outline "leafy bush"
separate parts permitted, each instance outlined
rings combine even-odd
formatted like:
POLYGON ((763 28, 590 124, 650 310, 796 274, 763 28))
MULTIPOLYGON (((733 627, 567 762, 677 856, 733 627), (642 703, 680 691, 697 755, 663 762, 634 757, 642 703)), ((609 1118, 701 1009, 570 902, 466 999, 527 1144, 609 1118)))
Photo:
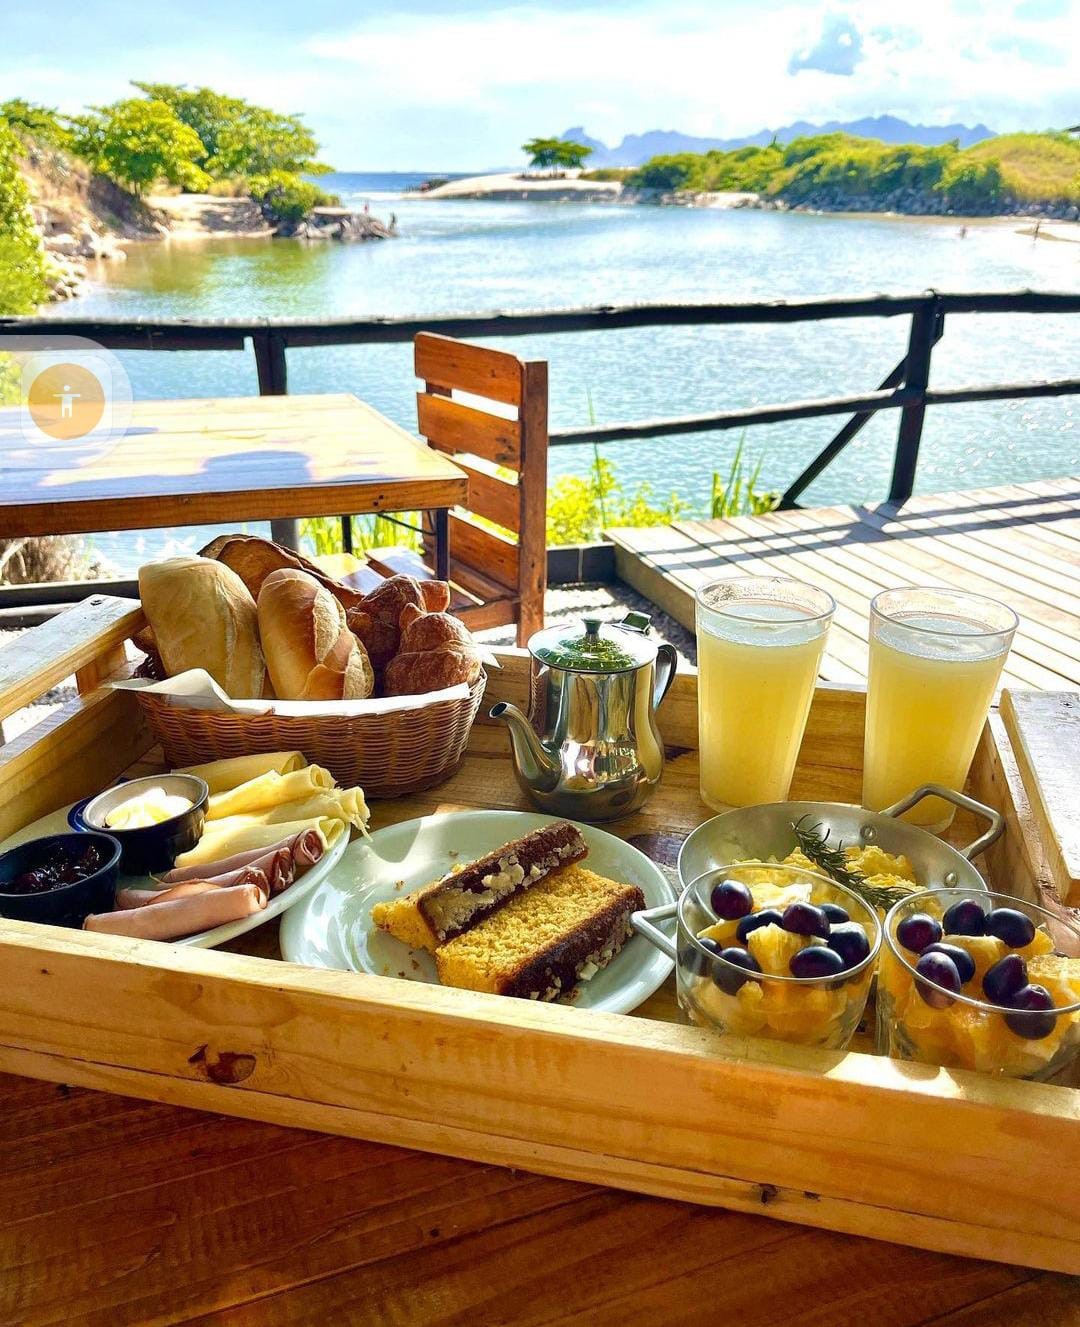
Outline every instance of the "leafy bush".
POLYGON ((20 144, 12 130, 0 121, 0 313, 18 314, 30 312, 47 298, 46 267, 39 236, 29 212, 29 195, 18 162, 20 144))
POLYGON ((686 188, 699 171, 700 155, 691 153, 680 153, 656 156, 632 173, 628 181, 633 187, 673 191, 686 188))
POLYGON ((680 518, 688 506, 673 493, 667 503, 657 506, 651 502, 651 485, 642 483, 629 497, 625 496, 613 463, 601 457, 595 447, 593 464, 586 476, 560 476, 549 488, 547 508, 547 541, 550 546, 595 542, 605 528, 624 526, 642 527, 667 524, 680 518))
POLYGON ((261 204, 266 215, 279 223, 295 224, 309 214, 314 207, 332 205, 337 201, 334 195, 328 194, 317 186, 290 172, 278 170, 264 176, 254 176, 247 182, 251 197, 261 204))
POLYGON ((189 190, 200 191, 208 186, 211 178, 198 164, 206 154, 197 133, 178 118, 170 106, 161 101, 130 98, 102 108, 95 108, 73 121, 73 149, 96 169, 140 196, 158 180, 165 180, 189 190))
POLYGON ((1003 193, 1001 168, 996 161, 970 161, 959 155, 946 166, 940 185, 950 208, 961 213, 980 213, 992 210, 1000 202, 1003 193))

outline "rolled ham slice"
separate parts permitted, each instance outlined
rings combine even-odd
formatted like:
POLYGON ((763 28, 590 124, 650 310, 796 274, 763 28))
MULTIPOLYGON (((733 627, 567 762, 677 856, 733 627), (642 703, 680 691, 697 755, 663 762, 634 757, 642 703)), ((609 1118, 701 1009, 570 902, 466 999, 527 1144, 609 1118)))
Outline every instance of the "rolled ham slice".
POLYGON ((253 883, 221 889, 216 888, 163 901, 149 903, 144 906, 88 916, 84 922, 84 928, 91 931, 138 938, 165 941, 180 939, 234 921, 240 920, 265 909, 268 896, 253 883))
POLYGON ((204 881, 192 881, 172 887, 159 890, 128 888, 117 891, 115 899, 117 909, 127 910, 158 902, 168 901, 174 898, 197 895, 218 888, 214 884, 204 881))
POLYGON ((193 881, 209 882, 223 886, 238 882, 229 878, 239 870, 245 869, 261 871, 265 875, 271 897, 278 894, 303 874, 322 857, 324 850, 322 837, 316 830, 309 828, 267 849, 253 849, 218 861, 173 869, 161 877, 162 883, 169 885, 193 881))
POLYGON ((272 892, 264 871, 248 866, 213 879, 185 881, 159 890, 124 889, 117 892, 116 903, 118 908, 140 907, 145 905, 203 893, 214 889, 234 887, 240 885, 253 884, 269 896, 272 892))
POLYGON ((348 835, 348 828, 343 820, 326 817, 315 820, 268 824, 251 822, 252 818, 240 816, 220 821, 209 821, 198 844, 177 859, 177 864, 184 868, 195 865, 200 866, 200 874, 205 874, 206 865, 219 862, 225 858, 257 848, 265 852, 307 830, 314 830, 320 835, 324 848, 332 846, 344 834, 348 835))

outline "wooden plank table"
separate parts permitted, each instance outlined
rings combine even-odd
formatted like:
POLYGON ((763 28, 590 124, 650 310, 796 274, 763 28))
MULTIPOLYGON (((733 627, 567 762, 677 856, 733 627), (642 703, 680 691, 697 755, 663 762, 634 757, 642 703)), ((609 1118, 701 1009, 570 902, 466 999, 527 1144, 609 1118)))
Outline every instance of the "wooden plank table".
POLYGON ((1019 614, 1020 624, 1000 685, 1062 691, 1080 685, 1080 477, 916 497, 904 503, 794 510, 711 521, 681 521, 669 526, 608 531, 616 547, 618 574, 692 631, 695 588, 714 579, 770 573, 805 580, 830 591, 837 605, 821 669, 824 679, 845 682, 866 680, 869 601, 882 589, 908 585, 947 585, 1004 600, 1019 614))
POLYGON ((101 455, 67 461, 46 446, 28 454, 18 408, 0 409, 0 537, 79 533, 332 515, 424 510, 436 511, 444 536, 446 510, 467 500, 469 478, 449 458, 425 446, 351 393, 135 402, 126 434, 101 455))

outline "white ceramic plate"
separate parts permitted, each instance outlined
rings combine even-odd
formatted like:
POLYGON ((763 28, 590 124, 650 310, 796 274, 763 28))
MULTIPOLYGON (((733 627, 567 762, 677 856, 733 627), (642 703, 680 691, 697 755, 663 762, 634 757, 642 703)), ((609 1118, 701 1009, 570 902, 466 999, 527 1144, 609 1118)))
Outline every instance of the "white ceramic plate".
MULTIPOLYGON (((442 813, 386 827, 352 844, 336 867, 284 917, 279 935, 283 958, 301 964, 437 983, 434 959, 425 951, 414 951, 376 928, 370 917, 372 904, 389 899, 441 877, 457 863, 464 864, 555 819, 533 813, 496 810, 442 813)), ((673 968, 673 963, 642 937, 635 934, 609 966, 578 986, 574 1006, 622 1013, 633 1010, 662 984, 673 968)), ((578 826, 590 850, 584 864, 605 877, 641 887, 647 908, 675 901, 675 893, 660 869, 632 845, 605 831, 582 824, 578 826)))
MULTIPOLYGON (((347 848, 349 835, 345 832, 312 868, 295 883, 270 900, 266 909, 250 916, 170 943, 191 947, 209 948, 222 944, 267 922, 291 909, 320 884, 339 862, 347 848)), ((27 841, 53 834, 72 832, 68 818, 69 806, 43 817, 18 831, 0 844, 0 853, 27 841)), ((134 877, 120 875, 117 888, 153 888, 153 881, 147 876, 134 877)))

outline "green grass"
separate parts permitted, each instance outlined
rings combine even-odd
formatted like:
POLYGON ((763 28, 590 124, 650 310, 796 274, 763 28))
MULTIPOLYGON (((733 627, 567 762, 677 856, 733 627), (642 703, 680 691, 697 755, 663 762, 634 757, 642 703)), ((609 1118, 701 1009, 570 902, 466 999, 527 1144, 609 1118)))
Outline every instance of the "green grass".
POLYGON ((630 175, 627 183, 636 187, 693 192, 752 191, 796 204, 822 200, 878 202, 884 207, 899 196, 920 195, 929 211, 944 205, 955 212, 993 213, 1019 203, 1080 203, 1080 140, 1062 132, 1007 134, 960 151, 955 143, 934 147, 889 144, 839 133, 800 138, 788 144, 655 157, 630 175))
POLYGON ((1062 201, 1080 204, 1080 138, 1063 133, 1016 133, 992 139, 965 150, 961 155, 975 161, 993 161, 999 166, 1005 191, 1023 201, 1062 201))

